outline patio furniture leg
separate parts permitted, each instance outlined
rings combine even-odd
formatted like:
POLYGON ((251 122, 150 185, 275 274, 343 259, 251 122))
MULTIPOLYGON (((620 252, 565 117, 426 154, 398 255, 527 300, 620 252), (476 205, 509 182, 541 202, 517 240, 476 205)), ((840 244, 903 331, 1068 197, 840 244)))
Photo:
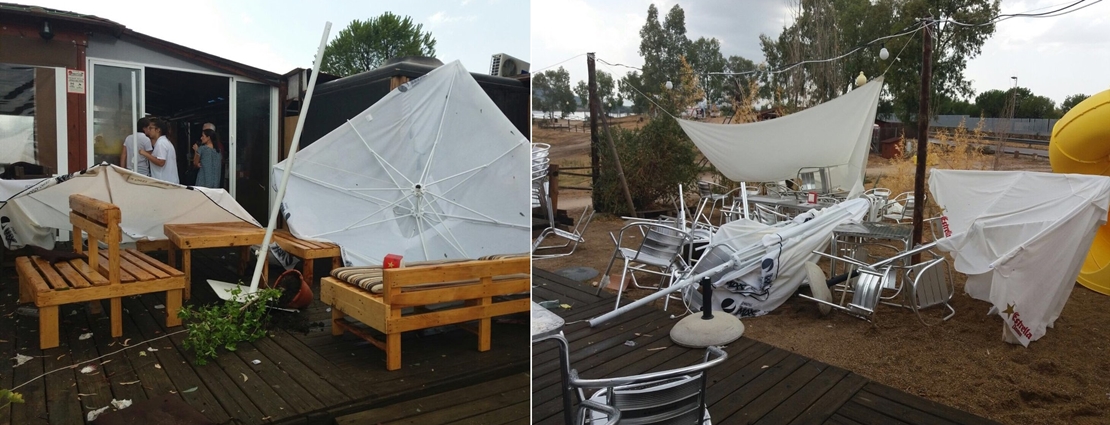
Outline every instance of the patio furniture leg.
MULTIPOLYGON (((492 320, 489 316, 479 320, 478 332, 479 344, 479 351, 482 352, 489 351, 491 347, 491 342, 492 320)), ((484 306, 488 309, 492 304, 492 299, 487 297, 480 300, 480 305, 484 306)))
POLYGON ((165 311, 167 315, 166 322, 166 328, 181 326, 181 319, 177 316, 182 304, 183 290, 181 289, 176 290, 170 290, 166 292, 165 311))
POLYGON ((110 306, 111 328, 112 336, 115 338, 121 337, 123 333, 122 307, 121 298, 117 297, 110 299, 110 306))
POLYGON ((387 370, 398 370, 401 366, 401 333, 391 333, 386 335, 386 366, 387 370))
POLYGON ((191 249, 184 249, 182 252, 182 262, 183 272, 185 273, 185 277, 184 300, 187 301, 191 298, 192 273, 191 260, 191 249))
POLYGON ((338 336, 342 335, 344 331, 343 327, 339 325, 337 321, 344 319, 344 313, 337 308, 336 309, 333 305, 332 310, 332 328, 331 326, 333 336, 338 336))
POLYGON ((303 276, 307 281, 310 286, 315 279, 314 276, 314 259, 303 259, 303 268, 302 272, 303 276))
POLYGON ((59 310, 57 305, 52 306, 39 307, 40 337, 40 349, 56 348, 59 344, 59 310))

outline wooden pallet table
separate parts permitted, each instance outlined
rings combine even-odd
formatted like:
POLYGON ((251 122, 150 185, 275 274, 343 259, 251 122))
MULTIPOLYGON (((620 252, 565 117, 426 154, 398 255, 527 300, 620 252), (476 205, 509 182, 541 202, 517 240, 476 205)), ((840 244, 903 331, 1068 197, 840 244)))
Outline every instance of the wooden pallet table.
POLYGON ((278 244, 281 249, 298 258, 302 259, 303 264, 302 274, 311 284, 314 279, 314 260, 321 258, 331 258, 331 268, 333 269, 341 267, 341 251, 339 246, 331 243, 309 241, 296 238, 287 230, 274 230, 273 237, 274 242, 278 244))
MULTIPOLYGON (((266 229, 247 222, 224 222, 220 223, 171 224, 164 224, 164 233, 173 245, 170 250, 169 259, 170 265, 174 266, 176 255, 176 250, 182 250, 182 269, 185 273, 185 300, 191 299, 191 253, 192 249, 242 247, 240 266, 240 274, 242 274, 249 255, 248 250, 251 245, 260 245, 263 241, 266 229)), ((267 281, 267 264, 264 263, 262 276, 263 281, 267 281)), ((263 256, 263 262, 268 261, 268 256, 263 256)))

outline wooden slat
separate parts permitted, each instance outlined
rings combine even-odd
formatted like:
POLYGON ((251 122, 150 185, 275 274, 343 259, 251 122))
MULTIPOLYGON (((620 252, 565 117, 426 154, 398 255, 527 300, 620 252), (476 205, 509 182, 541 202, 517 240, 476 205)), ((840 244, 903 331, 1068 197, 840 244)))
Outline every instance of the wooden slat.
MULTIPOLYGON (((52 289, 46 282, 38 271, 33 262, 31 257, 18 257, 15 262, 18 275, 23 282, 32 287, 32 293, 39 293, 52 291, 52 289)), ((24 302, 33 300, 21 300, 24 302)))
POLYGON ((394 307, 402 307, 434 304, 462 300, 475 299, 520 293, 527 293, 530 289, 530 279, 522 278, 488 283, 484 284, 475 282, 459 286, 454 286, 443 288, 436 288, 392 294, 388 299, 388 303, 394 307))
POLYGON ((141 262, 157 269, 169 276, 183 276, 184 272, 158 260, 140 251, 133 249, 128 249, 122 252, 136 263, 141 262))
MULTIPOLYGON (((373 423, 382 424, 401 423, 441 424, 466 422, 466 420, 506 405, 511 405, 528 400, 529 377, 525 374, 515 374, 508 377, 439 394, 340 417, 335 422, 339 425, 373 423)), ((527 412, 524 416, 516 419, 527 419, 527 412)), ((488 424, 497 422, 483 421, 488 424)))
POLYGON ((184 289, 184 279, 179 277, 152 281, 131 283, 119 285, 110 285, 86 288, 81 290, 61 291, 51 291, 39 294, 39 302, 43 305, 57 305, 94 300, 108 299, 155 292, 163 292, 170 289, 184 289))
POLYGON ((795 425, 821 423, 829 418, 869 381, 860 375, 850 373, 838 382, 827 392, 801 412, 790 424, 795 425))
POLYGON ((12 381, 17 385, 24 385, 16 391, 23 395, 24 403, 20 404, 12 404, 3 410, 10 410, 11 425, 43 425, 48 424, 46 379, 38 376, 44 374, 44 352, 39 349, 38 322, 35 318, 18 315, 13 315, 14 320, 16 352, 31 357, 29 361, 18 367, 12 369, 12 381))
POLYGON ((530 257, 519 257, 506 259, 479 261, 469 261, 457 263, 388 269, 383 270, 383 282, 386 286, 395 288, 408 285, 415 285, 439 282, 452 282, 469 280, 479 276, 492 276, 509 275, 521 273, 528 274, 530 270, 530 257))
POLYGON ((47 284, 55 291, 64 291, 72 289, 66 281, 48 261, 34 255, 31 260, 39 274, 43 277, 47 284))
MULTIPOLYGON (((120 283, 129 283, 143 281, 149 281, 157 278, 154 275, 133 264, 126 262, 120 262, 118 267, 121 273, 120 278, 120 283)), ((99 270, 102 274, 106 274, 110 267, 109 256, 108 252, 102 252, 98 264, 99 270)))
POLYGON ((90 241, 90 248, 97 245, 92 240, 100 240, 111 244, 109 229, 102 224, 92 220, 75 212, 70 212, 70 221, 74 226, 87 233, 90 241))
MULTIPOLYGON (((172 275, 156 265, 149 262, 148 259, 152 259, 134 250, 124 250, 120 252, 121 260, 121 266, 128 265, 135 269, 141 270, 149 274, 154 279, 170 277, 172 275), (137 253, 141 255, 134 255, 137 253)), ((183 276, 183 272, 179 275, 183 276)), ((136 276, 141 279, 141 276, 136 276)))
POLYGON ((388 309, 380 297, 333 278, 323 278, 321 282, 321 301, 335 309, 358 319, 363 323, 373 328, 384 332, 386 328, 386 317, 388 309))
POLYGON ((86 260, 76 259, 69 261, 70 266, 74 268, 82 277, 94 286, 100 286, 109 284, 109 280, 105 277, 89 266, 86 260))
MULTIPOLYGON (((84 276, 71 266, 69 262, 63 261, 59 261, 52 266, 64 277, 67 282, 69 287, 77 289, 90 287, 93 284, 87 280, 84 276)), ((83 263, 80 259, 75 261, 83 263)))
POLYGON ((964 424, 996 424, 994 422, 948 406, 903 392, 882 384, 872 382, 863 387, 863 392, 873 394, 908 407, 928 412, 944 420, 964 424))
POLYGON ((806 407, 813 405, 819 398, 830 390, 849 373, 845 370, 834 367, 829 367, 824 370, 809 383, 801 388, 794 394, 759 419, 756 424, 772 425, 789 423, 800 415, 806 407))
POLYGON ((386 321, 386 333, 402 332, 464 322, 468 321, 521 312, 530 311, 530 300, 526 299, 501 302, 487 306, 481 306, 465 307, 439 311, 432 313, 406 316, 386 321))
MULTIPOLYGON (((157 379, 163 386, 165 381, 148 376, 156 371, 163 371, 175 391, 188 403, 204 414, 211 420, 217 423, 225 423, 231 420, 232 416, 229 412, 236 412, 240 407, 217 396, 214 390, 205 383, 191 365, 191 360, 182 354, 170 340, 163 338, 154 343, 159 350, 155 352, 147 352, 147 356, 139 356, 135 350, 129 350, 130 355, 137 356, 144 361, 135 363, 141 377, 146 374, 145 382, 150 379, 157 379), (234 406, 230 409, 224 407, 225 404, 234 406)), ((165 335, 165 331, 159 326, 162 322, 141 300, 134 298, 124 298, 123 303, 131 313, 132 323, 142 339, 129 341, 133 343, 165 335)), ((159 392, 154 395, 166 394, 159 392)))
POLYGON ((100 223, 109 225, 113 223, 118 224, 121 219, 121 214, 120 210, 116 205, 81 194, 72 194, 69 198, 69 205, 70 209, 93 220, 100 223))

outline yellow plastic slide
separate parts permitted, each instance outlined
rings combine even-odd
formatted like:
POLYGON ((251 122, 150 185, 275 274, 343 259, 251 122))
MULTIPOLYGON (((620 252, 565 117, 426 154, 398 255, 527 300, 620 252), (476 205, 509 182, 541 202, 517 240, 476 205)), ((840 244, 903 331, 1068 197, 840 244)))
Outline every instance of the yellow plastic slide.
MULTIPOLYGON (((1053 172, 1110 176, 1110 89, 1097 94, 1076 105, 1055 124, 1049 146, 1049 158, 1053 172)), ((1101 227, 1095 237, 1085 262, 1077 279, 1079 283, 1099 293, 1110 295, 1110 224, 1101 227)))

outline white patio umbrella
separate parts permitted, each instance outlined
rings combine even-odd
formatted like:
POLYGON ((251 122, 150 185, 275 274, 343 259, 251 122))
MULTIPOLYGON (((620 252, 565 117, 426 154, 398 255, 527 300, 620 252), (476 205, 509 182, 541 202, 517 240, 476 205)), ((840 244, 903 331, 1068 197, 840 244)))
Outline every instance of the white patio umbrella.
MULTIPOLYGON (((298 238, 333 242, 340 246, 348 265, 380 265, 386 254, 402 255, 406 260, 473 259, 492 254, 528 253, 530 246, 530 146, 528 140, 514 127, 457 60, 397 88, 367 109, 301 151, 292 167, 283 209, 291 231, 298 238)), ((282 161, 273 172, 282 172, 290 165, 282 161)))
POLYGON ((190 187, 170 183, 144 176, 114 165, 103 164, 69 175, 46 179, 14 196, 4 204, 0 204, 0 225, 4 226, 5 244, 11 250, 31 244, 52 250, 55 242, 55 229, 71 230, 69 195, 78 193, 119 206, 122 216, 121 226, 123 242, 166 239, 163 229, 163 224, 233 222, 243 221, 259 225, 224 189, 190 187))
MULTIPOLYGON (((814 218, 780 227, 765 226, 748 220, 738 220, 725 225, 715 234, 709 248, 692 270, 671 286, 589 321, 590 326, 597 326, 627 311, 649 303, 673 292, 690 288, 705 277, 712 278, 715 287, 714 304, 719 303, 717 291, 731 291, 738 295, 747 292, 751 301, 742 307, 750 310, 769 311, 780 305, 797 287, 805 277, 804 262, 817 256, 811 252, 831 240, 832 231, 838 224, 851 220, 860 220, 868 209, 868 201, 855 198, 814 213, 814 218), (729 287, 736 279, 744 279, 741 283, 729 287)), ((737 308, 722 308, 721 310, 740 315, 737 308)))

